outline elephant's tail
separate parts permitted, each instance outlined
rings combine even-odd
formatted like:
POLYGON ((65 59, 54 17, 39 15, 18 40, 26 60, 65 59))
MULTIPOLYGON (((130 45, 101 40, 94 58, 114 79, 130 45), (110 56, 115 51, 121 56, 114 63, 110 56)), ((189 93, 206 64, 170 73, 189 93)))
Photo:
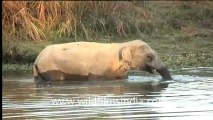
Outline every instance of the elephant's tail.
POLYGON ((38 74, 38 69, 37 65, 33 64, 35 65, 33 65, 34 77, 37 77, 39 73, 38 74))
POLYGON ((34 71, 34 79, 36 80, 41 79, 45 81, 46 80, 42 74, 40 72, 37 65, 35 63, 33 67, 34 71))

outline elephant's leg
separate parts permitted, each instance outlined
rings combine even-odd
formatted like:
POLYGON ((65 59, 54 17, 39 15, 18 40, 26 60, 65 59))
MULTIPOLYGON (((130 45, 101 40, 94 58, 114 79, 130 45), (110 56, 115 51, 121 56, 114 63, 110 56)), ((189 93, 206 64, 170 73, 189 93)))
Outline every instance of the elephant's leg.
POLYGON ((46 81, 52 81, 61 80, 65 80, 65 78, 64 73, 58 70, 50 70, 52 71, 48 71, 44 73, 42 73, 44 77, 45 75, 46 81))
POLYGON ((44 87, 48 86, 49 84, 47 83, 49 82, 44 79, 43 78, 43 77, 39 75, 40 76, 35 76, 34 78, 35 84, 37 88, 44 87))
POLYGON ((95 80, 100 79, 100 76, 90 73, 89 72, 88 79, 89 80, 95 80))
POLYGON ((36 83, 36 87, 49 86, 52 81, 62 80, 66 79, 65 78, 64 74, 60 71, 56 70, 51 70, 53 71, 49 71, 42 73, 41 72, 38 76, 34 77, 35 83, 36 83))
POLYGON ((118 79, 122 79, 120 80, 127 79, 128 79, 128 75, 123 75, 125 76, 119 76, 115 78, 118 79))

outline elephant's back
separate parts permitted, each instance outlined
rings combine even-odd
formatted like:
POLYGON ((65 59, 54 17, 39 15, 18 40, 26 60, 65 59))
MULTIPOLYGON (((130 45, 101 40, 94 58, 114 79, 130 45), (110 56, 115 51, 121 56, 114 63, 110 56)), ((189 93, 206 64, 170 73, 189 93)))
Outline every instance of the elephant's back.
POLYGON ((98 44, 94 43, 80 42, 76 42, 74 43, 70 43, 54 45, 52 46, 52 50, 51 54, 49 58, 52 58, 54 65, 60 70, 64 72, 66 72, 70 74, 77 74, 82 73, 80 74, 86 75, 90 72, 88 71, 92 61, 95 55, 99 50, 100 46, 98 44))
POLYGON ((60 44, 50 45, 55 47, 58 48, 68 49, 79 48, 91 48, 98 47, 104 45, 103 43, 90 42, 86 42, 82 41, 80 42, 76 42, 66 43, 60 44))

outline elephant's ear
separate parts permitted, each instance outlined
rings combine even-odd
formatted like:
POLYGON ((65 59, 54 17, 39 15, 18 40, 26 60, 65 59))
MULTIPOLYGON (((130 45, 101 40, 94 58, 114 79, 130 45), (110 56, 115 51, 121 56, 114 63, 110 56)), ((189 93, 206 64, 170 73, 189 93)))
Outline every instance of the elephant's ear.
POLYGON ((126 46, 128 47, 123 47, 122 50, 122 57, 124 61, 131 62, 132 58, 132 47, 126 46))
POLYGON ((155 58, 155 57, 154 53, 150 52, 149 52, 145 54, 145 61, 148 62, 152 62, 155 58))

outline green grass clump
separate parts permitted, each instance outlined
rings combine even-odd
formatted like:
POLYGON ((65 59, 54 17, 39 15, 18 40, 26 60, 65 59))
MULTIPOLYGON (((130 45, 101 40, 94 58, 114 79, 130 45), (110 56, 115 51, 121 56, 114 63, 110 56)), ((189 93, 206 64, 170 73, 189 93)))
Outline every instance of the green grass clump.
POLYGON ((8 72, 13 71, 17 71, 21 72, 32 73, 33 69, 33 64, 25 64, 27 63, 23 64, 9 64, 6 63, 2 64, 2 70, 5 72, 10 71, 8 72))
POLYGON ((42 43, 26 42, 20 42, 22 43, 15 41, 9 41, 7 42, 3 41, 3 63, 13 63, 11 64, 18 63, 25 64, 29 63, 33 63, 37 56, 40 52, 41 50, 45 48, 45 46, 49 45, 51 43, 45 42, 47 43, 42 43))

